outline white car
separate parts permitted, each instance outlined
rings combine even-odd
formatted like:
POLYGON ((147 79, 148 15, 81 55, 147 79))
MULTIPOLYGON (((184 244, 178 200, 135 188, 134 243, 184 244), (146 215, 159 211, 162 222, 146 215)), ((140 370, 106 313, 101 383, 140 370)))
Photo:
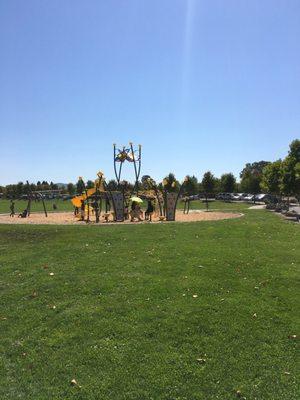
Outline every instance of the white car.
POLYGON ((255 196, 252 194, 248 194, 242 198, 244 199, 242 200, 249 201, 253 201, 255 196))
POLYGON ((236 193, 232 193, 230 194, 231 200, 237 201, 240 200, 240 195, 242 194, 236 193))

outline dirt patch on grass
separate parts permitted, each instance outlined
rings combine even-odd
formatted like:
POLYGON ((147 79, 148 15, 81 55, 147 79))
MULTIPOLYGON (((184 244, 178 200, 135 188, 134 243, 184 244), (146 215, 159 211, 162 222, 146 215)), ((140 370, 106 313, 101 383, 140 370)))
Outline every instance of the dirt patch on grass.
MULTIPOLYGON (((24 224, 28 225, 35 224, 60 225, 86 225, 86 221, 79 221, 72 212, 61 212, 57 213, 49 213, 47 218, 43 213, 32 213, 29 217, 25 218, 11 217, 7 214, 0 214, 0 224, 24 224)), ((207 212, 202 210, 191 210, 189 214, 185 214, 181 211, 176 211, 176 222, 210 221, 228 219, 241 217, 243 214, 240 213, 212 211, 207 212)), ((104 225, 119 224, 112 221, 112 215, 110 215, 108 223, 103 220, 105 219, 101 216, 99 225, 104 225)), ((153 217, 153 223, 165 223, 165 221, 160 221, 158 217, 153 217)), ((95 216, 91 215, 90 218, 92 224, 95 224, 95 216)), ((129 221, 121 222, 121 224, 134 224, 128 220, 129 221)), ((148 223, 148 221, 144 221, 140 222, 135 222, 135 224, 139 223, 148 223)))

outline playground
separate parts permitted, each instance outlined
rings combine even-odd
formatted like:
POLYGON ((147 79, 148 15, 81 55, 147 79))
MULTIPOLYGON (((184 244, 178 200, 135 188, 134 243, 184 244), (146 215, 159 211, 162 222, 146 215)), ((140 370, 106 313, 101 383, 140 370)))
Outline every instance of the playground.
POLYGON ((176 192, 167 179, 159 186, 150 176, 144 188, 138 186, 141 168, 141 146, 114 148, 114 170, 117 183, 116 191, 109 188, 103 172, 97 172, 93 187, 87 187, 84 179, 80 178, 82 190, 69 201, 49 201, 43 192, 28 192, 28 199, 14 202, 12 217, 8 212, 12 201, 0 199, 0 261, 2 273, 0 283, 2 289, 0 319, 3 372, 0 376, 0 399, 118 399, 122 400, 159 399, 229 400, 233 399, 298 400, 296 355, 299 321, 297 317, 297 271, 300 257, 299 226, 284 220, 260 206, 220 201, 202 201, 184 202, 185 179, 176 192), (125 162, 134 167, 135 183, 130 188, 121 180, 125 162))
POLYGON ((226 212, 215 210, 207 213, 203 210, 190 210, 190 202, 185 202, 182 210, 178 211, 178 206, 185 189, 187 178, 180 184, 179 190, 175 190, 174 184, 165 178, 160 186, 148 175, 146 181, 146 187, 139 188, 142 162, 142 146, 135 147, 131 141, 128 146, 117 147, 115 143, 113 147, 113 166, 117 185, 116 190, 111 190, 107 184, 103 171, 98 171, 92 187, 87 187, 83 178, 79 177, 81 192, 70 200, 74 212, 58 212, 57 204, 53 202, 53 210, 47 210, 45 196, 54 195, 56 191, 32 191, 27 180, 28 198, 26 206, 20 213, 15 211, 15 201, 11 199, 10 208, 10 214, 0 215, 0 223, 7 224, 71 224, 94 223, 98 224, 105 223, 144 223, 183 222, 194 222, 219 220, 239 217, 243 214, 226 212), (125 163, 132 165, 135 178, 134 183, 131 188, 127 181, 122 180, 122 173, 125 163), (31 210, 37 202, 42 204, 43 213, 35 213, 31 210))

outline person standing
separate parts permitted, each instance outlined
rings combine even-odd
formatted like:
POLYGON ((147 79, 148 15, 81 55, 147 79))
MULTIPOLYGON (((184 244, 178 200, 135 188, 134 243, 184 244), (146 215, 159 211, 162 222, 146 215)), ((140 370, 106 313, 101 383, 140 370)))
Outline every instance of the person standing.
POLYGON ((154 211, 154 207, 152 202, 151 199, 148 199, 147 208, 145 212, 145 219, 150 221, 151 223, 152 221, 152 216, 154 211))
POLYGON ((95 213, 96 219, 96 223, 99 223, 99 216, 100 218, 99 209, 99 205, 97 200, 95 199, 93 203, 92 204, 93 209, 95 213))
POLYGON ((15 213, 15 202, 12 200, 11 199, 10 206, 10 217, 14 217, 15 213))

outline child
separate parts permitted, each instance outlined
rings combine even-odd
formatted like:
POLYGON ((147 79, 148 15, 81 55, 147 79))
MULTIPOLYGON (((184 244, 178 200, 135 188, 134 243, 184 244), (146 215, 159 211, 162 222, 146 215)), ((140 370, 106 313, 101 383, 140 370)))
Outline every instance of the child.
POLYGON ((137 221, 142 221, 141 216, 142 212, 140 207, 137 202, 133 201, 131 206, 131 210, 130 214, 131 218, 131 222, 134 222, 134 219, 136 218, 139 220, 137 221))
POLYGON ((151 199, 148 199, 147 208, 145 212, 145 219, 150 221, 151 223, 152 221, 152 216, 154 211, 154 207, 152 203, 151 199))

